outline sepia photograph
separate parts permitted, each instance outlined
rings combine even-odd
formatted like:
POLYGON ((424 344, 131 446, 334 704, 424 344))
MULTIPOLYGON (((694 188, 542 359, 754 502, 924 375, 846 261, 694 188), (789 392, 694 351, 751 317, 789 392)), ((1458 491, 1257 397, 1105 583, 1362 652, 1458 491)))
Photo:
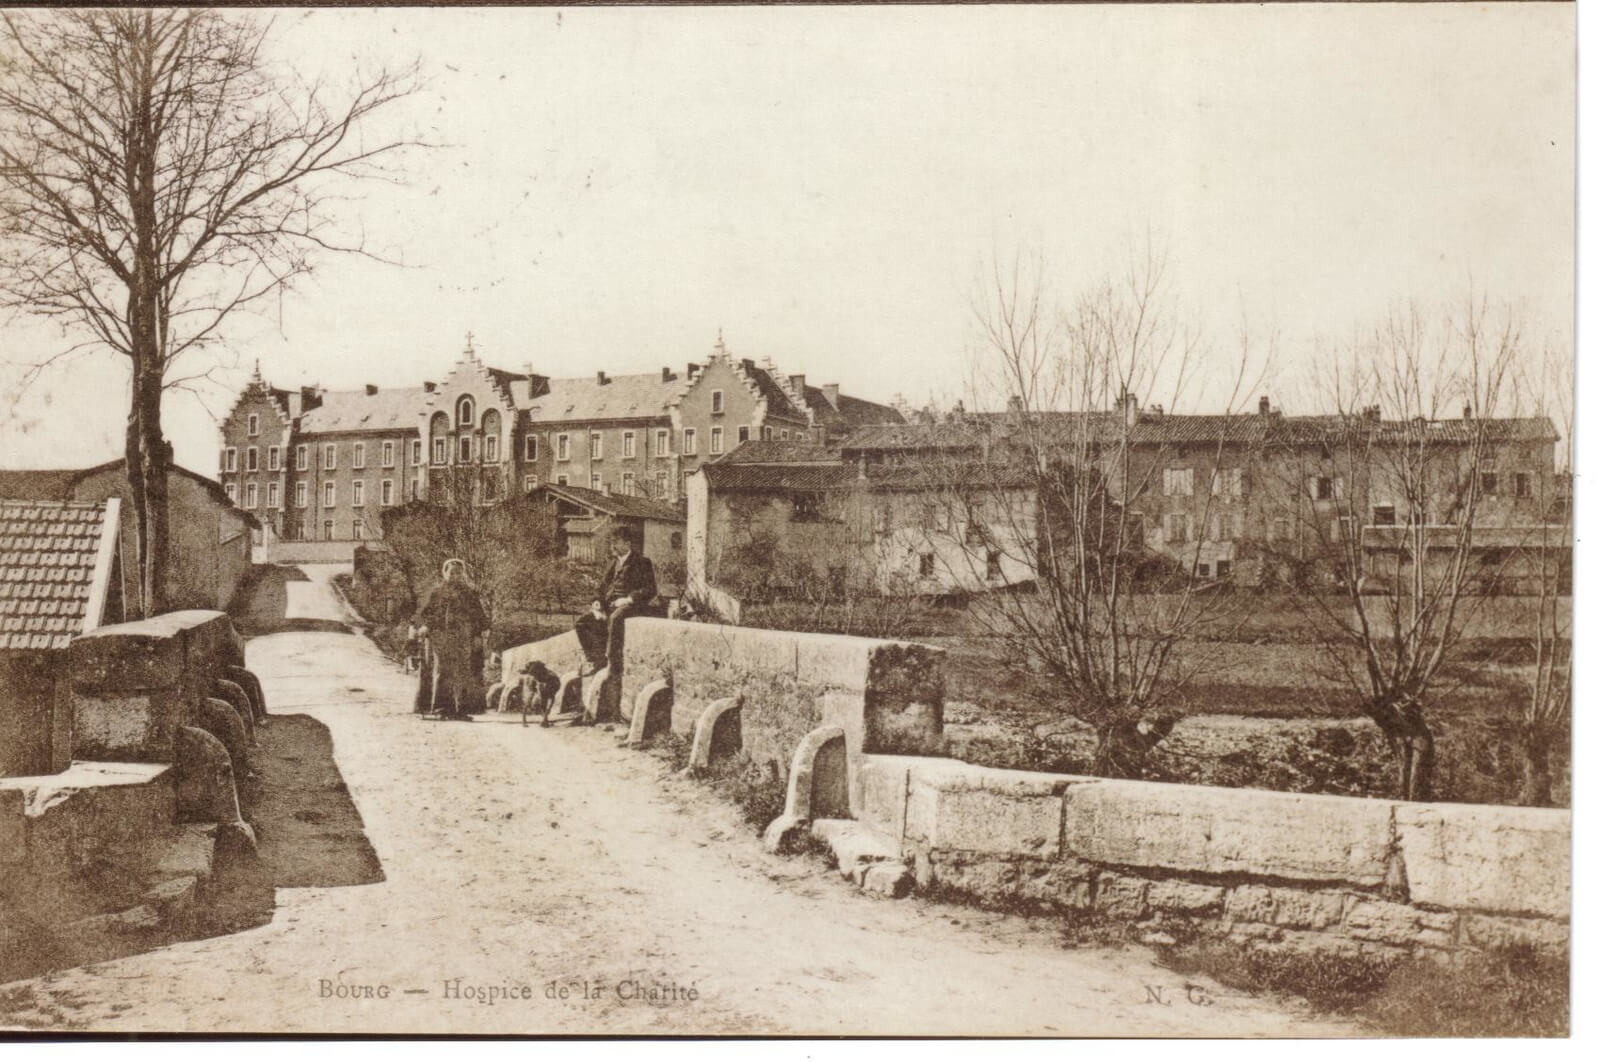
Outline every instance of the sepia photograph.
POLYGON ((0 7, 0 1041, 176 1036, 1310 1039, 1570 1037, 1579 10, 1574 3, 479 6, 0 7))

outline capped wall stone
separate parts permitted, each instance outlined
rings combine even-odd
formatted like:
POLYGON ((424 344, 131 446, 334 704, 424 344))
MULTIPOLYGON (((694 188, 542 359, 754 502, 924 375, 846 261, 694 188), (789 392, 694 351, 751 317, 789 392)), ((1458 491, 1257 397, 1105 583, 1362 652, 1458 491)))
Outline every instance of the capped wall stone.
POLYGON ((1224 874, 1247 874, 1297 880, 1340 882, 1376 887, 1384 882, 1392 838, 1392 803, 1324 796, 1118 780, 1100 780, 1071 787, 1066 800, 1064 848, 1069 855, 1106 864, 1224 874))
POLYGON ((1061 854, 1062 798, 1070 784, 1081 781, 1082 777, 980 767, 949 759, 920 759, 910 770, 904 817, 904 835, 932 848, 1055 858, 1061 854))
POLYGON ((1411 901, 1441 907, 1568 917, 1570 910, 1570 812, 1563 810, 1460 805, 1397 804, 1396 826, 1411 901))

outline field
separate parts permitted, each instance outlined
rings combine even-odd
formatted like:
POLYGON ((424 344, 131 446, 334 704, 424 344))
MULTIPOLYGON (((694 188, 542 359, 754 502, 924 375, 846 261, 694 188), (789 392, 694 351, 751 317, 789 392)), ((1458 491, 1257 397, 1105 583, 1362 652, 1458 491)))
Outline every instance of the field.
MULTIPOLYGON (((1263 597, 1252 602, 1227 639, 1187 647, 1199 674, 1172 699, 1171 708, 1184 718, 1153 754, 1146 773, 1152 779, 1316 793, 1393 796, 1389 751, 1377 729, 1361 715, 1354 691, 1340 687, 1307 617, 1285 600, 1263 597)), ((993 766, 1073 773, 1088 772, 1095 744, 1092 730, 1069 715, 1047 679, 1006 658, 997 640, 975 630, 970 617, 958 609, 905 610, 895 634, 943 646, 948 650, 946 726, 952 756, 993 766)), ((1514 725, 1528 670, 1528 647, 1516 640, 1480 636, 1466 640, 1430 694, 1428 708, 1439 751, 1434 793, 1439 800, 1488 803, 1513 803, 1519 783, 1514 725)), ((803 607, 778 605, 747 608, 744 623, 773 628, 815 624, 816 613, 803 607)), ((1525 607, 1518 599, 1485 600, 1474 617, 1474 632, 1507 630, 1511 613, 1525 607)), ((1554 755, 1555 804, 1568 805, 1570 792, 1569 746, 1554 755)))

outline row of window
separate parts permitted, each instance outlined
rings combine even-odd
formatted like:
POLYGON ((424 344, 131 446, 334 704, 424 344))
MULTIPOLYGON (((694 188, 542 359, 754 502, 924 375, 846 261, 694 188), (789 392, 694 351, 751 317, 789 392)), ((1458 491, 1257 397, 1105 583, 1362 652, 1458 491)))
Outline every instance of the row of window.
MULTIPOLYGON (((390 440, 380 443, 380 464, 382 468, 394 468, 402 443, 390 440)), ((327 443, 322 445, 322 469, 336 470, 338 457, 337 444, 327 443)), ((300 444, 295 446, 295 467, 299 472, 310 469, 310 444, 300 444)), ((234 447, 224 448, 222 456, 222 470, 226 473, 238 472, 238 449, 234 447)), ((351 468, 360 469, 367 467, 366 443, 358 442, 352 445, 351 468)), ((259 468, 259 451, 256 446, 245 447, 244 472, 257 472, 259 468)), ((269 472, 281 470, 280 446, 268 446, 265 466, 269 472)), ((422 455, 420 440, 413 440, 411 448, 411 464, 420 464, 422 455)))
MULTIPOLYGON (((1247 497, 1250 492, 1248 473, 1240 468, 1215 469, 1212 474, 1211 497, 1247 497)), ((1307 478, 1307 496, 1317 502, 1344 499, 1344 478, 1337 476, 1313 476, 1307 478)), ((1163 495, 1168 496, 1186 497, 1193 495, 1194 473, 1193 468, 1164 468, 1163 473, 1163 495)), ((1517 498, 1527 498, 1532 496, 1532 475, 1527 472, 1515 472, 1511 478, 1512 495, 1517 498)), ((1492 497, 1500 494, 1501 482, 1498 472, 1479 472, 1479 490, 1481 495, 1492 497)), ((1392 520, 1374 522, 1392 525, 1392 520)))
MULTIPOLYGON (((397 502, 395 481, 386 478, 379 484, 379 503, 383 506, 393 505, 397 502)), ((259 485, 252 482, 245 485, 243 505, 244 509, 256 509, 260 500, 259 485)), ((351 483, 351 505, 357 507, 366 505, 365 482, 357 479, 351 483)), ((294 506, 300 508, 307 507, 309 495, 307 482, 299 482, 294 485, 294 506)), ((323 486, 323 507, 337 506, 338 493, 336 482, 325 482, 323 486)), ((270 481, 266 486, 266 509, 279 508, 279 483, 270 481)), ((225 493, 231 502, 239 503, 237 484, 229 483, 225 485, 225 493)), ((414 477, 410 482, 409 500, 417 500, 419 492, 419 481, 414 477)))

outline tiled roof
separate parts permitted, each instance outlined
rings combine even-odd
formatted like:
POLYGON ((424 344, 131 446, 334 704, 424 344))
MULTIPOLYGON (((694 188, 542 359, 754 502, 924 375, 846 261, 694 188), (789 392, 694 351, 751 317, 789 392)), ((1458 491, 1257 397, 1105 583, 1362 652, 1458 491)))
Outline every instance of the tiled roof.
POLYGON ((109 571, 96 573, 107 522, 108 504, 37 501, 0 500, 0 650, 38 650, 63 648, 73 636, 85 630, 85 619, 93 601, 104 602, 105 588, 96 589, 96 582, 109 580, 109 571))
POLYGON ((663 381, 660 373, 623 375, 609 378, 603 386, 593 377, 549 380, 549 392, 525 403, 530 421, 538 423, 572 422, 665 417, 668 404, 683 388, 683 382, 675 378, 663 381))
POLYGON ((818 387, 807 385, 804 391, 806 402, 816 414, 821 423, 835 430, 844 430, 873 425, 896 425, 904 423, 904 417, 893 407, 842 394, 837 395, 837 406, 830 404, 824 391, 818 387))
POLYGON ((838 444, 841 450, 847 452, 860 452, 906 450, 958 450, 981 447, 985 435, 980 426, 958 423, 945 422, 933 424, 916 423, 872 426, 860 429, 838 444))
POLYGON ((748 440, 739 444, 730 452, 711 460, 710 464, 782 464, 837 464, 840 457, 838 450, 824 447, 807 440, 748 440))
POLYGON ((303 414, 300 420, 300 432, 306 434, 361 431, 392 431, 417 430, 429 393, 421 388, 380 389, 374 394, 367 394, 366 389, 321 392, 322 404, 303 414))
POLYGON ((545 484, 540 487, 552 495, 612 516, 682 522, 686 519, 683 511, 671 505, 637 495, 621 494, 610 494, 585 488, 565 485, 545 484))
POLYGON ((796 407, 787 394, 766 369, 758 365, 752 359, 743 359, 739 365, 756 386, 767 403, 767 416, 780 418, 807 423, 808 419, 805 412, 796 407))

